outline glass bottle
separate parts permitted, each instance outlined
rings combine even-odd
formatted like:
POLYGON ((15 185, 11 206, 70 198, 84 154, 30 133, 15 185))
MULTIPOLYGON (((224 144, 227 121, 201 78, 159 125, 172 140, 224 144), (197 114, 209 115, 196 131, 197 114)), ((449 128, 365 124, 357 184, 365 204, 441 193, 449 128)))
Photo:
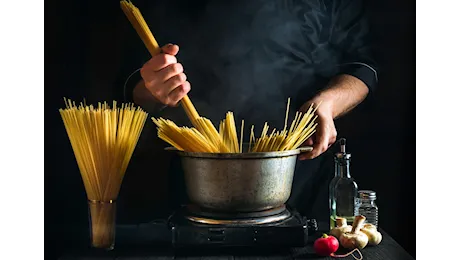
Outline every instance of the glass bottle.
POLYGON ((359 205, 358 213, 366 217, 366 223, 374 224, 377 228, 378 224, 378 208, 375 202, 377 198, 376 196, 376 192, 369 190, 360 190, 359 193, 360 207, 359 205))
POLYGON ((350 173, 350 168, 351 154, 345 152, 346 140, 342 138, 340 141, 341 151, 335 155, 335 176, 330 183, 329 188, 330 224, 331 229, 335 227, 335 221, 336 217, 344 217, 350 226, 353 222, 354 218, 358 213, 358 187, 350 173))

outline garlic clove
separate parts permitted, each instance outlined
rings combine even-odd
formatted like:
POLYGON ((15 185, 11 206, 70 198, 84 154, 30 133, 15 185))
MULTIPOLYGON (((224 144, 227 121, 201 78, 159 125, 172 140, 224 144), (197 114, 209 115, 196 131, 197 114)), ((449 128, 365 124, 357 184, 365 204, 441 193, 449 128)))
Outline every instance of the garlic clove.
POLYGON ((377 230, 377 227, 374 225, 369 223, 365 223, 362 228, 370 229, 374 229, 377 230))
POLYGON ((361 230, 368 238, 368 244, 373 246, 377 245, 382 241, 382 237, 381 233, 377 230, 376 226, 371 224, 365 224, 361 230))
POLYGON ((346 226, 344 227, 337 227, 333 229, 330 231, 330 235, 331 235, 337 238, 338 240, 342 234, 347 232, 351 232, 352 228, 351 226, 346 226))
POLYGON ((359 231, 355 233, 347 232, 342 234, 339 240, 341 245, 345 248, 350 250, 356 248, 361 249, 365 248, 368 243, 368 238, 365 234, 360 231, 359 231))

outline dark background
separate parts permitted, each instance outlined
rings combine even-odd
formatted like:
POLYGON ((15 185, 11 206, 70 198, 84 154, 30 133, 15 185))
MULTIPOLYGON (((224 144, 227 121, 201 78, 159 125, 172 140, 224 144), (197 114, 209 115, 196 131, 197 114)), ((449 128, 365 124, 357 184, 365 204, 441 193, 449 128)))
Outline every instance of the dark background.
MULTIPOLYGON (((90 102, 115 99, 121 100, 122 80, 128 76, 121 74, 121 52, 123 48, 123 39, 132 29, 119 7, 118 0, 80 1, 46 1, 45 8, 46 43, 45 52, 45 96, 46 140, 45 163, 45 235, 47 253, 59 253, 67 226, 87 228, 86 197, 76 163, 58 111, 63 105, 63 96, 79 101, 85 98, 90 102)), ((348 149, 353 155, 351 171, 361 189, 371 189, 377 191, 380 214, 380 226, 392 236, 411 254, 415 257, 415 4, 410 1, 373 1, 372 23, 376 44, 376 55, 380 65, 379 87, 375 95, 375 107, 366 110, 359 108, 336 122, 339 134, 348 138, 348 149)), ((121 203, 127 203, 138 195, 153 194, 160 191, 142 191, 152 189, 148 180, 136 190, 120 190, 121 203)), ((127 175, 132 179, 145 178, 135 174, 135 169, 128 169, 127 175)), ((130 221, 129 212, 123 212, 119 221, 130 221)))

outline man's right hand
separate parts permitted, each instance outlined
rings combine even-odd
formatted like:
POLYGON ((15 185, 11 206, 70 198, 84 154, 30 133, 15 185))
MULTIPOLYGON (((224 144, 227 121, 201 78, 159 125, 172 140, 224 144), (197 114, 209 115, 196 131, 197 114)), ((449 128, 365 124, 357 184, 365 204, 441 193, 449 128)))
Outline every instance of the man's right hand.
POLYGON ((162 53, 156 55, 143 65, 140 71, 142 77, 146 88, 158 101, 167 106, 176 106, 181 99, 189 92, 191 87, 186 76, 183 72, 183 67, 177 60, 175 56, 179 52, 179 48, 177 45, 169 44, 162 47, 162 53))

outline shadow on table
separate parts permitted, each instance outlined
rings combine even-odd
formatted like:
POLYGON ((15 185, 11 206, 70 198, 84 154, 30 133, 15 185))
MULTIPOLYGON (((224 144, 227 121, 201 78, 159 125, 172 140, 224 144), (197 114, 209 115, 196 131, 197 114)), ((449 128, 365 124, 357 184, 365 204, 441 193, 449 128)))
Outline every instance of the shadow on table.
POLYGON ((128 246, 117 246, 114 250, 110 251, 105 250, 101 249, 87 248, 76 248, 69 250, 67 250, 64 257, 59 258, 62 259, 78 259, 82 258, 101 259, 114 259, 120 257, 160 257, 169 256, 173 257, 174 253, 169 246, 158 246, 160 245, 152 246, 134 246, 130 245, 128 246), (66 258, 65 256, 73 256, 70 258, 66 258))
POLYGON ((207 256, 218 256, 222 255, 243 256, 259 256, 290 255, 291 252, 289 248, 256 248, 253 247, 249 248, 199 248, 201 249, 193 248, 175 248, 173 253, 177 256, 186 256, 190 257, 207 256))

